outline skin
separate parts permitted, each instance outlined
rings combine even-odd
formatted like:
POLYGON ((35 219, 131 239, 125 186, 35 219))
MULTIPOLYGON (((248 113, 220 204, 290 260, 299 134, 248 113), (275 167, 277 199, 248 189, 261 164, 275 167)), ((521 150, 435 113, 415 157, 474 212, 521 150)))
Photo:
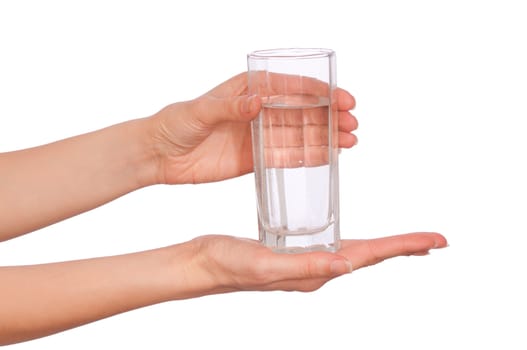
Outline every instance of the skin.
MULTIPOLYGON (((289 291, 314 291, 333 278, 396 256, 407 255, 426 255, 430 249, 446 247, 447 241, 441 234, 420 232, 368 240, 343 240, 341 250, 336 253, 320 252, 297 254, 276 254, 253 240, 224 236, 204 236, 168 247, 123 255, 37 265, 0 267, 0 346, 45 336, 120 313, 158 303, 226 292, 282 290, 289 291)), ((247 95, 247 77, 245 73, 234 77, 194 100, 171 104, 150 117, 129 121, 100 130, 34 148, 0 154, 0 240, 8 240, 92 209, 137 189, 157 184, 203 183, 231 178, 251 172, 253 167, 251 145, 250 122, 261 111, 260 97, 247 95)), ((355 105, 355 99, 343 89, 336 91, 340 148, 350 148, 358 141, 352 133, 357 127, 357 119, 349 112, 355 105)))

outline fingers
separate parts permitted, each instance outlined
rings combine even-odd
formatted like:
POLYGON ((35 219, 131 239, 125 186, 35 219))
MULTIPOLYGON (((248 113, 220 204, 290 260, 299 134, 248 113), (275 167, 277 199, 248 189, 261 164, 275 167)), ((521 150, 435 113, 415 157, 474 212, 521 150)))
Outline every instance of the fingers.
POLYGON ((274 254, 273 259, 266 259, 265 269, 260 270, 260 274, 271 277, 268 281, 268 287, 274 287, 286 288, 293 285, 295 290, 299 290, 300 284, 307 290, 315 290, 310 288, 319 287, 329 279, 348 273, 354 270, 381 262, 389 258, 405 255, 426 255, 429 249, 443 248, 447 246, 447 240, 439 233, 411 233, 407 234, 367 240, 343 240, 341 250, 336 254, 321 252, 298 254, 274 254), (292 283, 296 281, 311 281, 306 284, 292 283))
POLYGON ((338 114, 338 126, 340 131, 349 132, 356 130, 358 127, 358 122, 356 118, 350 113, 347 111, 339 111, 338 114))
POLYGON ((288 126, 287 125, 269 128, 265 133, 267 137, 264 138, 264 146, 272 148, 274 147, 278 148, 291 147, 316 146, 328 146, 328 130, 327 126, 313 125, 306 124, 308 125, 292 126, 294 125, 288 126))
MULTIPOLYGON (((269 148, 269 152, 273 152, 275 149, 279 150, 284 149, 285 152, 287 148, 310 147, 316 146, 325 147, 326 152, 328 149, 328 135, 327 128, 318 126, 307 125, 303 127, 297 127, 287 126, 279 128, 275 128, 272 132, 268 132, 263 141, 265 147, 269 148)), ((356 136, 347 132, 340 131, 338 135, 339 147, 342 148, 348 148, 355 145, 357 139, 356 136)))
POLYGON ((301 126, 306 124, 323 125, 328 125, 329 115, 329 107, 326 105, 322 105, 313 104, 309 106, 303 106, 299 104, 296 108, 291 107, 287 108, 280 108, 264 107, 262 115, 264 116, 262 121, 264 126, 301 126))
MULTIPOLYGON (((253 81, 263 81, 257 86, 253 87, 250 94, 254 94, 262 96, 300 94, 307 92, 308 95, 327 96, 328 92, 328 84, 314 78, 304 77, 274 73, 258 72, 242 72, 217 86, 207 94, 218 97, 239 96, 248 94, 248 80, 253 79, 253 81), (270 75, 270 84, 265 83, 265 78, 261 76, 266 74, 270 75)), ((336 88, 335 92, 335 96, 338 103, 337 110, 350 110, 354 108, 356 104, 355 98, 347 91, 341 88, 336 88)))
MULTIPOLYGON (((320 130, 315 127, 301 129, 289 128, 282 128, 279 132, 275 132, 273 137, 281 141, 273 144, 273 140, 264 137, 263 159, 266 168, 283 168, 312 167, 326 165, 328 164, 332 151, 335 158, 337 148, 329 148, 328 143, 327 133, 320 132, 320 130)), ((357 144, 357 137, 353 134, 342 132, 338 132, 338 148, 350 148, 357 144)))
POLYGON ((339 147, 342 148, 350 148, 356 145, 358 142, 357 136, 353 134, 344 132, 339 132, 339 147))
POLYGON ((262 71, 252 71, 248 73, 249 87, 249 93, 253 94, 253 93, 263 97, 281 95, 291 95, 298 94, 318 96, 328 96, 329 92, 329 87, 328 83, 311 77, 296 75, 292 75, 262 71))
POLYGON ((265 166, 268 168, 287 168, 310 167, 325 165, 329 163, 329 151, 327 146, 304 146, 300 147, 264 148, 265 166))
MULTIPOLYGON (((264 74, 264 72, 253 72, 249 74, 244 72, 235 76, 219 85, 208 93, 197 99, 192 101, 200 120, 209 124, 224 121, 248 121, 254 119, 260 110, 262 99, 252 95, 276 97, 273 95, 287 95, 287 99, 298 97, 302 98, 301 104, 314 104, 306 100, 310 96, 318 101, 319 96, 328 96, 328 84, 313 78, 273 73, 268 73, 269 84, 254 90, 251 95, 247 95, 247 81, 252 75, 264 74)), ((351 131, 357 129, 357 119, 347 112, 355 107, 356 102, 353 96, 344 89, 336 88, 335 92, 336 108, 339 112, 339 128, 343 131, 351 131)), ((324 108, 305 111, 302 118, 304 123, 319 124, 327 123, 327 116, 328 108, 326 106, 325 113, 320 113, 324 108)), ((287 123, 287 119, 280 122, 287 123)))
MULTIPOLYGON (((304 166, 319 166, 329 163, 330 153, 338 148, 350 148, 358 142, 356 136, 349 133, 359 127, 356 118, 347 111, 338 111, 337 118, 333 119, 332 131, 328 123, 331 119, 329 115, 329 106, 312 106, 314 107, 294 108, 275 108, 263 107, 259 129, 261 133, 264 150, 263 158, 267 167, 292 168, 304 166), (330 133, 336 135, 330 138, 330 133)), ((351 106, 355 101, 351 98, 345 106, 351 106)), ((341 95, 352 97, 346 92, 341 89, 341 95)))
POLYGON ((314 253, 289 254, 271 253, 275 256, 266 260, 264 269, 259 272, 268 279, 269 285, 290 281, 313 280, 329 279, 335 277, 351 272, 352 269, 350 261, 343 257, 338 255, 324 252, 312 252, 314 253))
POLYGON ((348 92, 345 90, 337 87, 336 92, 336 97, 338 102, 337 109, 341 111, 348 110, 350 110, 354 108, 356 104, 355 98, 348 92))
POLYGON ((247 72, 243 72, 238 74, 223 82, 208 92, 207 94, 218 97, 238 96, 243 95, 247 95, 247 84, 248 76, 247 72))
POLYGON ((350 133, 358 128, 358 122, 355 116, 354 116, 348 111, 354 108, 356 103, 354 97, 348 92, 342 89, 338 88, 336 92, 338 107, 338 130, 339 128, 338 143, 340 148, 349 148, 357 144, 358 142, 357 136, 350 133))
MULTIPOLYGON (((366 240, 355 241, 351 240, 343 240, 342 243, 343 248, 338 252, 344 257, 348 258, 344 260, 331 260, 331 254, 328 261, 316 260, 314 256, 311 257, 312 261, 304 264, 304 268, 297 271, 297 275, 304 281, 293 283, 291 280, 287 281, 277 281, 268 286, 274 289, 311 291, 319 288, 330 279, 363 267, 375 264, 392 257, 404 255, 427 255, 429 249, 443 248, 447 246, 447 241, 445 237, 437 233, 412 233, 409 234, 366 240)), ((309 258, 309 254, 305 254, 305 258, 309 258)))
MULTIPOLYGON (((330 92, 328 83, 311 77, 295 75, 291 75, 261 71, 254 71, 248 73, 249 85, 249 92, 264 97, 271 97, 287 95, 323 96, 328 97, 330 92)), ((354 97, 344 89, 338 88, 334 91, 337 102, 337 110, 349 110, 354 108, 356 103, 354 97)))
POLYGON ((443 248, 447 246, 446 238, 440 234, 436 233, 412 233, 408 234, 366 240, 342 240, 342 250, 338 253, 349 258, 352 262, 355 269, 376 264, 392 257, 408 255, 421 255, 431 249, 439 248, 443 248))
POLYGON ((339 126, 338 143, 340 148, 348 148, 352 147, 357 144, 358 140, 356 135, 350 133, 358 128, 358 122, 356 118, 350 113, 346 111, 339 111, 339 126))
POLYGON ((219 98, 208 95, 205 95, 190 102, 191 112, 196 119, 207 125, 214 125, 219 123, 228 121, 235 122, 248 122, 257 116, 261 107, 261 100, 256 96, 236 96, 225 98, 219 98))

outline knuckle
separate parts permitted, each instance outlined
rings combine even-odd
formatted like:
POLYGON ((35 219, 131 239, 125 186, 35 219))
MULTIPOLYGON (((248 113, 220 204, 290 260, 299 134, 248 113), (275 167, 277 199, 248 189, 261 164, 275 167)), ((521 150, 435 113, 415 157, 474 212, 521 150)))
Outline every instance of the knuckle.
POLYGON ((318 260, 314 259, 310 259, 307 264, 304 265, 303 272, 303 277, 309 279, 316 278, 317 276, 318 278, 321 273, 321 264, 318 260))

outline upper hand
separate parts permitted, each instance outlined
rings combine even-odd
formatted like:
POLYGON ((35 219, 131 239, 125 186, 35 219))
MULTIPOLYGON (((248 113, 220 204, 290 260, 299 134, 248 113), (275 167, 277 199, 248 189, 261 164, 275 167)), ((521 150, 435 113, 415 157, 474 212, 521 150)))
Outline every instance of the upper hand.
MULTIPOLYGON (((251 172, 253 168, 250 121, 257 116, 261 108, 261 100, 256 96, 247 96, 247 73, 242 73, 228 80, 197 99, 167 106, 151 118, 153 126, 151 136, 157 160, 156 182, 173 184, 182 183, 196 183, 217 181, 242 175, 251 172)), ((354 97, 344 90, 338 88, 336 94, 338 102, 339 147, 346 148, 352 147, 356 142, 356 138, 351 132, 357 128, 357 119, 348 112, 355 106, 354 97)))

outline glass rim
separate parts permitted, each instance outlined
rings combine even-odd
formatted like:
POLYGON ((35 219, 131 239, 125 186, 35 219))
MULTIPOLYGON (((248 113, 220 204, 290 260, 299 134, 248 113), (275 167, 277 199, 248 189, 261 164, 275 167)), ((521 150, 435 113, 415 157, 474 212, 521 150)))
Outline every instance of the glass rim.
POLYGON ((323 48, 276 48, 278 49, 273 49, 257 50, 252 52, 247 55, 249 59, 285 59, 322 58, 329 57, 334 54, 334 50, 323 48))

